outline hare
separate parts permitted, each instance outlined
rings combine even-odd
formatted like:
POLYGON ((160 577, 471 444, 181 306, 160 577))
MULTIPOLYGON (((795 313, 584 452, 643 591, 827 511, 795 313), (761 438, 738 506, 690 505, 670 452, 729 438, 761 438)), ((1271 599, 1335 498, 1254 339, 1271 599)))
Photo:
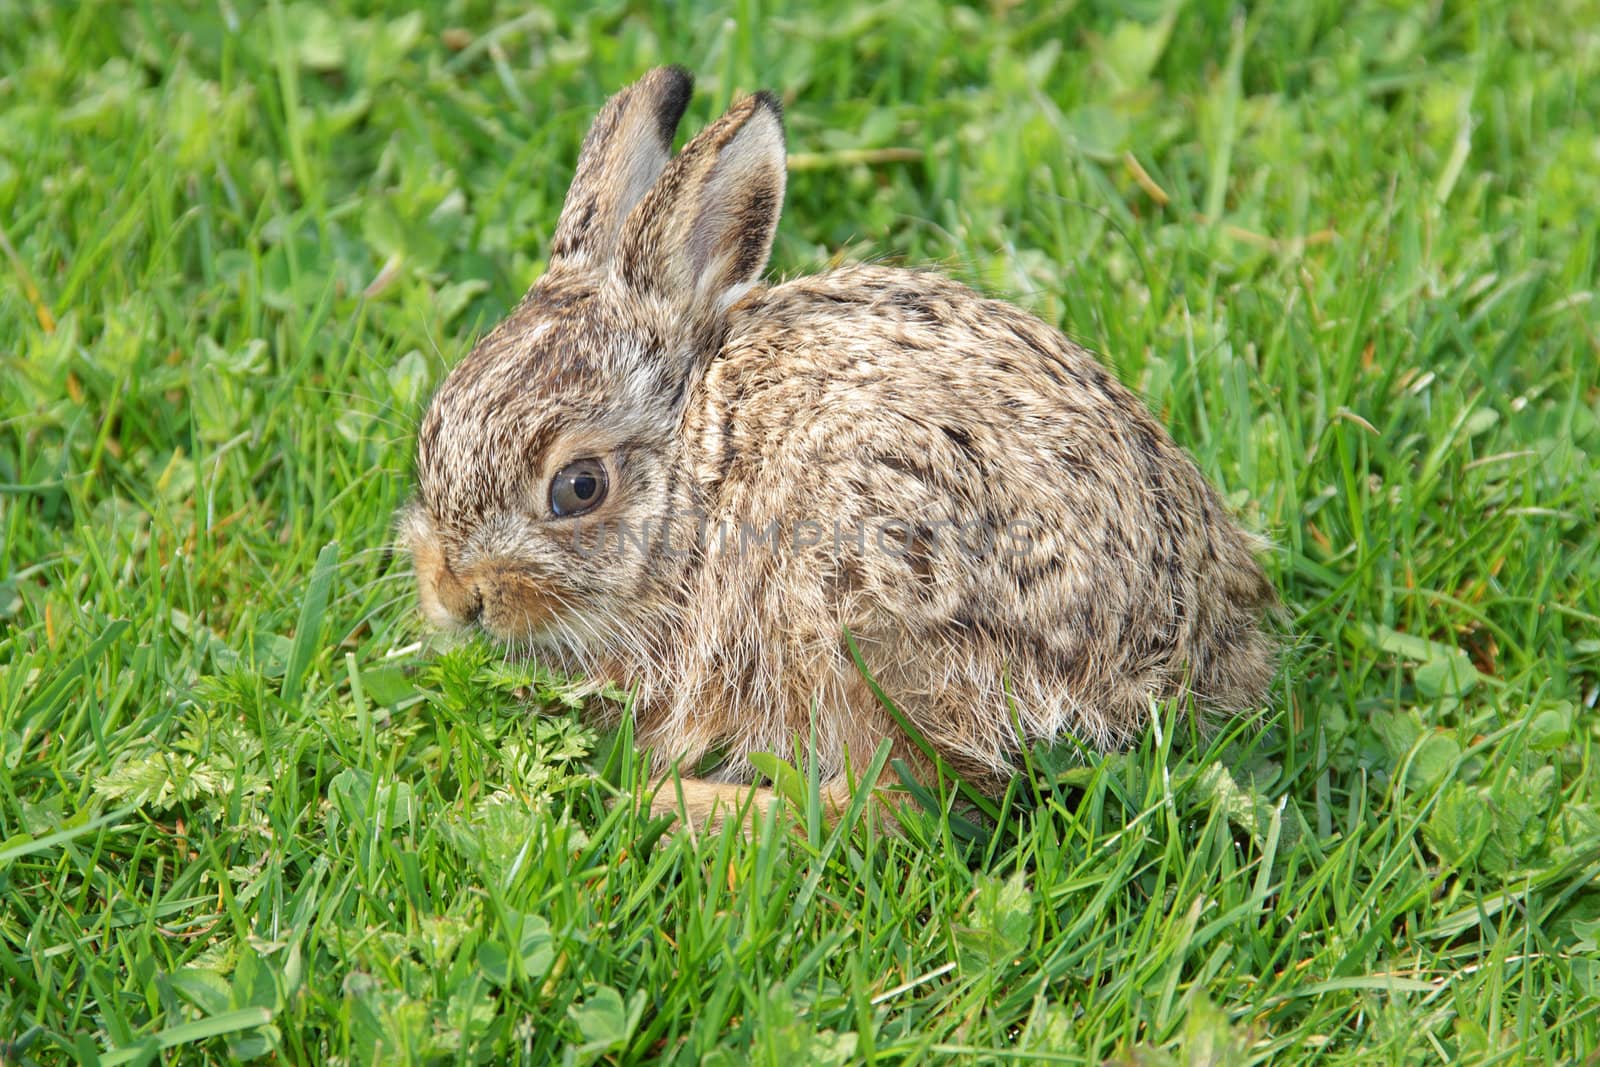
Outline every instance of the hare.
POLYGON ((847 632, 872 676, 941 759, 984 790, 1002 790, 1025 746, 1070 735, 1105 751, 1130 742, 1148 722, 1151 699, 1187 697, 1209 715, 1237 715, 1262 703, 1275 672, 1274 590, 1254 556, 1259 543, 1232 521, 1213 488, 1142 403, 1085 350, 1030 314, 933 273, 859 264, 766 286, 762 281, 785 192, 785 138, 778 98, 764 91, 740 100, 673 156, 670 146, 693 89, 684 69, 657 68, 607 101, 586 137, 549 249, 548 269, 518 306, 447 375, 418 427, 416 496, 400 517, 427 619, 444 628, 479 628, 513 653, 630 687, 636 740, 685 776, 715 758, 709 777, 661 785, 654 806, 713 822, 752 793, 754 752, 816 761, 830 804, 848 796, 847 767, 862 768, 884 741, 920 775, 932 766, 870 689, 848 650, 847 632))

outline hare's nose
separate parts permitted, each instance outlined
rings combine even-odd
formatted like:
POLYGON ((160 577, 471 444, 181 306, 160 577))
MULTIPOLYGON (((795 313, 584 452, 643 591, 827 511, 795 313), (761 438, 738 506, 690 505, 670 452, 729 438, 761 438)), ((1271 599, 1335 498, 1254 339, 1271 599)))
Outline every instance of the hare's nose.
POLYGON ((462 581, 445 562, 436 574, 436 591, 441 605, 452 621, 462 625, 471 625, 477 622, 483 612, 483 598, 475 582, 462 581))
POLYGON ((484 606, 483 597, 476 587, 460 584, 452 591, 455 594, 445 601, 445 605, 453 618, 461 625, 468 626, 478 623, 482 615, 484 606))

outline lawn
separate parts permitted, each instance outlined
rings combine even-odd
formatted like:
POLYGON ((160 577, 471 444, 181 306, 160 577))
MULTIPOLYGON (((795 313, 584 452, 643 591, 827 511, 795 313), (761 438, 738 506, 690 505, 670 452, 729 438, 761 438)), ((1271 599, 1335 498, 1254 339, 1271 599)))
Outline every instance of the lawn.
POLYGON ((1244 8, 1215 0, 946 5, 924 0, 570 5, 453 0, 419 14, 399 4, 0 0, 0 1062, 563 1062, 748 1064, 978 1062, 1176 1064, 1580 1061, 1600 1046, 1600 757, 1600 7, 1591 0, 1420 4, 1335 0, 1244 8), (1261 724, 1197 738, 1179 708, 1153 708, 1150 736, 1125 755, 1042 750, 994 814, 925 790, 895 837, 872 812, 833 827, 802 805, 751 836, 671 834, 641 806, 644 775, 628 739, 584 728, 577 681, 427 638, 390 524, 408 494, 414 422, 442 374, 539 274, 583 132, 604 96, 661 61, 698 72, 690 133, 742 92, 770 86, 786 99, 792 176, 771 270, 787 276, 861 258, 936 267, 1023 304, 1106 356, 1273 548, 1265 561, 1286 602, 1289 655, 1261 724))

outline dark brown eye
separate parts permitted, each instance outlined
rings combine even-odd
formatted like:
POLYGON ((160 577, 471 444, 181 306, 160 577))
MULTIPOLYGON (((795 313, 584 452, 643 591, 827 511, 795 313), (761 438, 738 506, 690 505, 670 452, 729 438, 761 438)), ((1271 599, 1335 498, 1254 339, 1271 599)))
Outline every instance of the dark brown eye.
POLYGON ((605 498, 608 487, 608 478, 603 464, 597 458, 583 458, 568 464, 555 475, 550 485, 550 507, 555 516, 568 517, 584 513, 599 505, 605 498))

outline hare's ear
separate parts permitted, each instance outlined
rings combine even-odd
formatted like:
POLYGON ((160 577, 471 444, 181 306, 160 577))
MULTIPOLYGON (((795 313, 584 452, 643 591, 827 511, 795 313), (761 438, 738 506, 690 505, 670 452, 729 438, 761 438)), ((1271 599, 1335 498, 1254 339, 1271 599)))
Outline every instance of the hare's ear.
POLYGON ((693 313, 719 315, 754 284, 767 264, 785 190, 785 146, 780 103, 772 93, 760 92, 741 101, 687 144, 630 214, 624 226, 614 267, 624 283, 639 292, 653 292, 693 313))
POLYGON ((680 66, 655 68, 607 101, 588 132, 580 152, 577 169, 551 242, 550 259, 552 267, 564 262, 603 268, 612 258, 625 218, 658 178, 670 158, 674 133, 692 95, 693 77, 680 66))

